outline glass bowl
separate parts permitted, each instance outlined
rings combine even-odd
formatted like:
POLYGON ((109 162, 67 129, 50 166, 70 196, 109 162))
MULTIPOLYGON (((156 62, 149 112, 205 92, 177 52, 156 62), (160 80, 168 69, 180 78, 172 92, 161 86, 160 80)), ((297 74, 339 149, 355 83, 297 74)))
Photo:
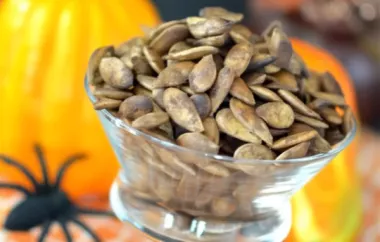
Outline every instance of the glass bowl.
MULTIPOLYGON (((356 123, 353 118, 353 128, 349 134, 328 153, 298 159, 280 160, 239 160, 231 157, 194 151, 157 138, 135 129, 105 110, 101 110, 97 113, 118 160, 121 166, 121 170, 110 191, 111 206, 119 218, 132 224, 155 238, 166 241, 283 241, 289 232, 291 224, 291 214, 290 197, 311 179, 329 162, 351 142, 356 132, 356 123)), ((86 93, 93 104, 96 100, 86 79, 85 82, 86 93)))

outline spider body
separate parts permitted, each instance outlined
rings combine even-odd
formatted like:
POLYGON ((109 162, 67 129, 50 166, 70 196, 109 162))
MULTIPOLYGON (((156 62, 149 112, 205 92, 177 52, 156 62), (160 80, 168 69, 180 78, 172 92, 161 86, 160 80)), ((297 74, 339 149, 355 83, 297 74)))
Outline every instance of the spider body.
POLYGON ((14 207, 8 216, 4 224, 5 229, 16 231, 25 231, 38 226, 43 226, 42 231, 39 237, 39 242, 43 242, 48 232, 50 227, 53 222, 59 222, 67 241, 71 242, 72 239, 67 227, 67 223, 71 222, 82 228, 93 237, 94 241, 100 241, 97 235, 88 227, 77 218, 79 214, 92 214, 113 216, 110 212, 91 209, 82 208, 74 204, 69 198, 65 192, 60 189, 60 184, 67 169, 74 163, 85 157, 82 155, 75 155, 68 158, 61 167, 58 172, 54 184, 49 181, 45 160, 40 146, 36 145, 35 150, 39 161, 43 176, 43 182, 38 182, 32 175, 27 168, 11 158, 0 154, 0 160, 20 170, 28 179, 32 183, 33 187, 32 192, 24 187, 17 184, 4 183, 0 183, 0 188, 5 188, 17 190, 24 193, 26 198, 14 207))

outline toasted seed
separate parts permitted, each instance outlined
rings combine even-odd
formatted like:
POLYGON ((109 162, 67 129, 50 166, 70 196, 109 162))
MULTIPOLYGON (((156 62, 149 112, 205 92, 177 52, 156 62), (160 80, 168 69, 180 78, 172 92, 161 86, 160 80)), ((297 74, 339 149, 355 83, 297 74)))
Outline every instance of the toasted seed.
POLYGON ((111 99, 107 98, 102 98, 100 99, 94 103, 94 108, 95 110, 110 109, 118 108, 120 105, 122 101, 120 100, 111 99))
POLYGON ((329 152, 332 148, 328 141, 323 138, 319 135, 312 140, 311 139, 311 144, 309 148, 308 154, 313 155, 319 154, 321 153, 325 153, 329 152))
POLYGON ((150 47, 155 50, 158 54, 161 54, 167 52, 172 45, 180 41, 183 41, 190 35, 188 27, 184 24, 175 24, 166 28, 160 33, 150 41, 149 47, 150 47))
POLYGON ((265 86, 268 88, 275 89, 282 89, 287 90, 292 92, 296 92, 299 90, 298 87, 297 81, 294 75, 286 71, 280 71, 276 73, 271 75, 271 79, 269 79, 273 82, 265 86))
POLYGON ((334 77, 330 72, 326 72, 321 75, 321 81, 322 87, 325 92, 332 93, 336 94, 343 95, 343 93, 338 83, 334 77))
POLYGON ((174 25, 181 24, 185 23, 184 20, 173 20, 171 21, 165 22, 161 24, 160 24, 155 28, 151 31, 149 33, 147 37, 148 37, 148 42, 150 42, 154 39, 166 29, 174 25))
POLYGON ((166 132, 160 129, 144 129, 143 132, 158 139, 164 141, 168 142, 173 143, 173 140, 169 137, 168 137, 166 132))
MULTIPOLYGON (((240 147, 242 145, 246 143, 246 142, 243 141, 235 138, 231 136, 221 133, 220 147, 220 151, 224 154, 232 157, 236 149, 240 147)), ((261 143, 261 141, 259 142, 255 142, 257 143, 261 143)))
MULTIPOLYGON (((166 149, 161 147, 155 146, 155 151, 158 155, 162 163, 167 165, 174 169, 175 171, 179 171, 189 175, 193 176, 197 175, 195 170, 192 166, 185 163, 181 161, 175 153, 175 152, 166 149)), ((180 177, 176 176, 175 179, 180 179, 180 177)))
POLYGON ((225 45, 229 41, 229 37, 228 33, 222 33, 224 34, 213 36, 207 37, 200 39, 187 39, 187 42, 195 46, 208 46, 221 47, 225 45))
POLYGON ((254 95, 255 94, 261 98, 267 101, 278 101, 282 102, 282 99, 274 92, 267 88, 260 86, 253 85, 248 87, 253 91, 254 95))
POLYGON ((176 43, 171 46, 168 53, 173 53, 181 51, 192 48, 193 47, 189 45, 184 41, 180 41, 176 43))
POLYGON ((293 52, 293 54, 291 58, 290 59, 289 63, 289 67, 285 69, 295 75, 301 75, 301 74, 305 68, 305 65, 300 56, 293 52))
POLYGON ((119 59, 115 57, 105 57, 100 61, 99 68, 100 74, 104 81, 110 85, 117 88, 125 89, 131 87, 133 84, 133 74, 131 70, 119 59))
POLYGON ((239 147, 234 153, 234 158, 239 159, 243 159, 264 160, 273 160, 276 156, 273 151, 272 151, 267 147, 263 145, 257 144, 249 143, 239 147))
POLYGON ((305 91, 312 92, 317 92, 321 90, 321 83, 319 74, 313 71, 310 73, 310 77, 308 78, 303 79, 303 83, 305 87, 305 91))
POLYGON ((153 113, 148 113, 136 119, 132 122, 132 127, 137 128, 144 128, 149 129, 157 127, 169 121, 169 117, 166 113, 162 112, 151 112, 153 113))
POLYGON ((169 88, 164 91, 163 98, 163 103, 166 110, 169 115, 174 122, 190 131, 195 132, 200 132, 205 131, 200 117, 194 104, 191 100, 187 95, 187 94, 176 88, 169 88))
POLYGON ((236 44, 237 43, 250 43, 250 41, 249 39, 253 34, 250 29, 245 26, 241 24, 235 24, 231 29, 229 34, 236 44))
POLYGON ((224 62, 224 66, 228 67, 236 72, 236 76, 239 76, 243 74, 243 73, 247 68, 249 64, 253 54, 254 50, 252 44, 248 43, 241 43, 235 45, 230 49, 225 58, 224 62))
POLYGON ((211 101, 207 94, 195 94, 190 97, 190 98, 193 102, 202 120, 203 119, 207 117, 208 117, 211 111, 211 101))
POLYGON ((181 90, 188 94, 188 95, 192 95, 197 94, 189 87, 191 86, 184 84, 186 85, 182 85, 179 87, 180 89, 181 90))
POLYGON ((96 88, 93 93, 94 96, 102 98, 107 98, 119 100, 123 100, 133 95, 132 93, 121 90, 117 90, 106 88, 96 88))
POLYGON ((217 17, 225 19, 237 23, 235 22, 240 22, 243 18, 244 17, 243 14, 230 11, 221 7, 204 7, 199 11, 199 15, 202 17, 208 18, 213 17, 217 17))
POLYGON ((231 109, 226 108, 221 110, 216 114, 216 120, 219 130, 237 139, 248 142, 259 144, 261 143, 261 139, 255 134, 251 132, 236 119, 234 115, 231 110, 231 109))
POLYGON ((164 61, 162 59, 158 53, 154 50, 146 46, 143 47, 143 52, 148 62, 151 67, 156 73, 160 73, 165 67, 164 61))
POLYGON ((324 108, 320 108, 318 111, 325 120, 330 123, 334 125, 338 125, 342 124, 343 121, 342 118, 335 109, 328 107, 322 107, 324 108))
POLYGON ((235 98, 230 99, 230 108, 233 114, 238 121, 250 131, 252 132, 265 142, 271 146, 273 142, 273 138, 269 131, 269 129, 265 122, 256 114, 254 108, 250 106, 235 98))
POLYGON ((135 45, 139 45, 142 40, 140 37, 134 37, 122 43, 118 46, 115 49, 115 55, 120 57, 125 55, 129 55, 131 51, 131 47, 135 45))
POLYGON ((220 71, 214 84, 210 90, 209 95, 211 100, 212 106, 212 114, 214 114, 227 96, 235 77, 235 74, 233 70, 228 67, 223 67, 220 71))
POLYGON ((186 83, 190 73, 194 67, 194 63, 189 61, 185 61, 187 62, 181 62, 173 64, 164 69, 158 76, 157 80, 152 84, 154 84, 154 88, 169 87, 176 86, 186 83))
POLYGON ((312 109, 316 110, 322 107, 330 105, 330 102, 322 99, 318 99, 318 98, 313 101, 307 104, 308 107, 312 109))
POLYGON ((101 47, 95 50, 91 55, 88 64, 88 68, 86 73, 87 79, 89 83, 94 85, 102 83, 103 80, 101 79, 100 74, 98 69, 101 61, 103 57, 107 57, 111 56, 114 51, 114 47, 112 46, 104 46, 106 47, 101 47))
POLYGON ((289 133, 289 129, 269 129, 272 136, 275 137, 281 136, 285 135, 289 133))
POLYGON ((132 57, 128 54, 126 55, 125 55, 121 57, 120 58, 121 61, 131 70, 133 70, 134 67, 132 61, 132 57))
POLYGON ((282 149, 291 147, 297 144, 308 141, 314 138, 318 135, 317 131, 313 130, 311 131, 307 131, 287 136, 279 139, 273 143, 272 149, 279 150, 277 149, 282 149))
POLYGON ((260 85, 264 83, 267 77, 267 75, 263 73, 258 73, 254 72, 252 73, 244 74, 242 77, 246 82, 248 86, 260 85))
POLYGON ((296 96, 292 93, 288 91, 284 90, 278 90, 278 94, 297 111, 301 113, 302 114, 319 119, 321 118, 320 115, 311 109, 306 105, 296 96))
POLYGON ((268 102, 256 108, 256 114, 264 120, 271 127, 279 129, 288 128, 293 124, 294 120, 294 113, 291 107, 287 104, 283 102, 268 102))
POLYGON ((164 108, 163 98, 163 94, 165 90, 165 88, 156 88, 152 90, 152 97, 155 102, 162 108, 164 108))
POLYGON ((302 123, 295 123, 291 126, 289 134, 294 134, 302 132, 315 130, 315 128, 313 128, 310 126, 306 124, 302 123))
POLYGON ((186 20, 189 29, 191 34, 196 38, 198 39, 206 37, 219 35, 224 33, 228 31, 232 26, 232 22, 231 21, 220 18, 214 17, 207 18, 199 17, 187 17, 186 20))
POLYGON ((148 97, 140 95, 136 95, 128 98, 124 100, 121 104, 119 109, 119 113, 121 117, 133 120, 153 111, 153 105, 151 99, 148 97))
POLYGON ((353 122, 354 116, 352 111, 351 108, 347 107, 345 110, 343 118, 343 124, 342 129, 343 127, 343 132, 346 136, 353 128, 353 122))
POLYGON ((272 64, 275 62, 276 58, 277 57, 267 54, 258 53, 258 54, 253 55, 253 56, 251 59, 248 67, 247 70, 252 71, 257 71, 261 69, 263 69, 266 74, 272 74, 277 72, 280 71, 280 68, 272 64))
POLYGON ((235 199, 231 197, 217 197, 213 199, 211 205, 211 210, 214 216, 221 217, 226 217, 232 214, 237 208, 237 203, 235 199))
POLYGON ((305 142, 301 143, 300 143, 286 150, 279 155, 275 160, 280 160, 293 159, 300 158, 306 156, 307 153, 310 146, 310 141, 305 142))
POLYGON ((166 175, 164 174, 160 175, 156 174, 155 175, 152 182, 150 182, 150 189, 161 201, 166 202, 172 199, 175 195, 175 189, 176 183, 166 175))
POLYGON ((196 179, 195 180, 193 176, 185 175, 181 178, 181 179, 177 186, 175 190, 176 191, 176 195, 180 198, 181 201, 188 202, 194 202, 196 199, 201 188, 201 182, 196 179))
POLYGON ((155 77, 150 76, 146 75, 138 75, 137 74, 136 79, 140 85, 141 85, 147 89, 153 91, 154 87, 153 88, 155 81, 156 83, 157 78, 155 77))
POLYGON ((226 177, 230 176, 230 171, 225 167, 221 165, 219 165, 215 163, 211 164, 210 164, 199 166, 199 167, 205 171, 213 175, 222 177, 226 177))
POLYGON ((203 57, 207 55, 210 55, 218 53, 219 49, 213 46, 197 46, 199 47, 195 47, 181 51, 170 53, 166 56, 162 58, 168 60, 185 61, 190 60, 195 60, 203 57))
POLYGON ((133 91, 136 95, 140 95, 150 97, 152 97, 152 92, 148 89, 147 89, 141 85, 137 84, 133 89, 133 91))
POLYGON ((271 49, 277 58, 274 64, 279 67, 283 68, 287 68, 289 65, 290 60, 293 55, 293 49, 289 39, 283 30, 279 27, 274 27, 271 32, 269 36, 269 41, 271 49))
POLYGON ((317 119, 311 118, 307 116, 305 116, 301 114, 295 113, 295 120, 306 124, 316 128, 327 128, 330 126, 324 122, 317 119))
POLYGON ((136 56, 131 59, 133 65, 133 69, 137 75, 141 74, 142 75, 151 75, 153 74, 153 70, 149 64, 145 57, 140 56, 136 56))
POLYGON ((255 103, 254 97, 252 93, 247 85, 244 81, 244 80, 238 77, 237 79, 236 77, 231 87, 229 92, 232 96, 237 98, 246 103, 250 105, 254 105, 255 103))
POLYGON ((275 21, 270 22, 260 35, 264 37, 265 38, 266 38, 270 37, 272 33, 275 28, 279 28, 282 29, 283 27, 281 22, 277 20, 273 20, 275 21))
POLYGON ((310 93, 313 97, 327 101, 331 104, 334 105, 342 106, 346 105, 346 103, 344 98, 345 97, 339 94, 337 94, 322 92, 310 92, 310 93))
POLYGON ((208 117, 203 120, 203 124, 204 128, 203 134, 209 138, 213 143, 218 144, 219 144, 220 136, 219 130, 216 122, 214 118, 210 117, 208 117))
POLYGON ((195 92, 204 92, 211 88, 215 81, 217 72, 216 70, 216 66, 212 55, 207 55, 202 58, 194 67, 189 76, 189 84, 191 89, 195 92))
POLYGON ((219 147, 218 145, 213 142, 206 136, 200 133, 193 132, 191 133, 185 133, 179 136, 176 141, 178 145, 192 149, 196 150, 197 151, 209 153, 218 153, 219 147))
POLYGON ((343 140, 345 136, 344 135, 340 130, 339 128, 331 128, 326 130, 325 139, 331 144, 329 145, 334 145, 338 143, 343 140))

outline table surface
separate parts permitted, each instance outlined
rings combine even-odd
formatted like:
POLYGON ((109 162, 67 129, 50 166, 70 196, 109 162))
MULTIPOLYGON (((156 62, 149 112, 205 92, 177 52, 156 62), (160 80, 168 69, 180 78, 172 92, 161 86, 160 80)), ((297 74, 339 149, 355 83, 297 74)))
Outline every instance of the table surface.
MULTIPOLYGON (((364 130, 361 137, 361 142, 360 153, 357 162, 357 169, 361 177, 363 188, 362 187, 363 195, 362 196, 365 214, 362 228, 359 237, 358 242, 371 242, 380 241, 380 157, 380 134, 376 135, 374 133, 364 130)), ((79 219, 85 223, 105 241, 144 242, 153 241, 147 238, 144 238, 143 234, 130 226, 113 219, 98 217, 84 216, 79 219)), ((36 241, 41 231, 41 228, 36 228, 28 233, 19 233, 9 232, 4 229, 0 230, 0 242, 23 242, 36 241)), ((2 225, 6 216, 10 210, 22 197, 19 193, 1 190, 0 193, 0 225, 2 225)), ((91 238, 73 223, 69 223, 68 227, 74 241, 88 242, 93 241, 91 238)), ((47 241, 52 242, 64 241, 64 237, 58 224, 53 224, 49 232, 47 241)), ((91 203, 92 206, 104 207, 107 201, 97 204, 91 203)))

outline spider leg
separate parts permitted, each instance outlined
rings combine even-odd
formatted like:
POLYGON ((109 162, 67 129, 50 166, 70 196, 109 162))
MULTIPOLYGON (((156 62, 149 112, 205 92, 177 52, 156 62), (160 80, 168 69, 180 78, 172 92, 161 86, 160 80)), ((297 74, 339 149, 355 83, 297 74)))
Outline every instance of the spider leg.
POLYGON ((50 227, 52 223, 52 221, 48 220, 48 221, 44 223, 41 233, 39 237, 38 242, 43 242, 49 231, 50 227))
POLYGON ((89 215, 94 215, 109 216, 113 217, 115 216, 113 212, 111 211, 107 211, 95 209, 83 208, 78 207, 77 210, 78 213, 89 215))
POLYGON ((58 172, 54 187, 57 188, 59 187, 65 173, 65 172, 69 167, 69 166, 73 164, 73 163, 85 158, 85 155, 83 154, 77 154, 68 158, 63 164, 60 168, 58 172))
POLYGON ((72 217, 71 220, 80 227, 84 230, 89 234, 90 234, 92 238, 93 238, 95 242, 99 242, 101 241, 99 237, 87 226, 82 222, 76 218, 74 217, 72 217))
POLYGON ((45 186, 49 186, 49 180, 48 173, 46 165, 46 161, 42 150, 42 147, 37 144, 34 147, 36 153, 38 158, 39 163, 40 163, 41 170, 43 177, 43 183, 45 186))
POLYGON ((36 189, 40 186, 39 185, 37 181, 33 176, 29 170, 24 166, 18 162, 9 157, 8 157, 4 155, 0 155, 0 159, 9 165, 19 169, 32 183, 35 189, 36 189))
POLYGON ((7 183, 0 183, 0 188, 12 189, 15 190, 19 191, 23 193, 27 196, 30 196, 31 194, 31 192, 29 191, 24 187, 20 185, 7 183))
POLYGON ((73 241, 71 236, 67 227, 67 220, 65 219, 59 219, 58 221, 60 225, 62 228, 62 230, 65 236, 67 242, 71 242, 73 241))

